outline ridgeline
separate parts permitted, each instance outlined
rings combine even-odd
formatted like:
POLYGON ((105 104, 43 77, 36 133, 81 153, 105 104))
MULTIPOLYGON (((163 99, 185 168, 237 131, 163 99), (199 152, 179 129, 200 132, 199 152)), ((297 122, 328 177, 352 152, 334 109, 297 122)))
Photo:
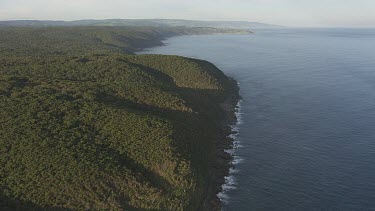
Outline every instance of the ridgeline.
POLYGON ((150 55, 133 55, 136 50, 157 45, 166 37, 189 34, 242 33, 244 31, 206 28, 166 27, 162 28, 148 27, 5 27, 0 30, 0 209, 48 209, 97 210, 195 210, 220 209, 216 195, 228 169, 228 156, 222 151, 232 143, 226 137, 230 131, 227 126, 233 119, 234 107, 238 97, 238 89, 235 82, 209 62, 176 56, 150 55))

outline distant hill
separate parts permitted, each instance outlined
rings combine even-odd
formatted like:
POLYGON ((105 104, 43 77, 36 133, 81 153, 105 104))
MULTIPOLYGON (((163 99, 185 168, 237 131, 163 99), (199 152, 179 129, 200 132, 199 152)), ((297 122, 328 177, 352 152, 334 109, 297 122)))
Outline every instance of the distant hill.
POLYGON ((33 20, 20 20, 4 21, 0 21, 0 26, 21 26, 25 27, 34 26, 42 27, 43 26, 143 26, 166 27, 174 26, 197 27, 203 27, 226 28, 241 29, 264 28, 268 28, 283 27, 281 26, 268 24, 255 22, 239 21, 209 21, 191 20, 169 19, 109 19, 105 20, 87 20, 65 21, 33 20))
POLYGON ((168 19, 157 19, 153 20, 149 20, 156 23, 169 25, 170 26, 177 26, 198 27, 204 27, 225 28, 231 28, 241 29, 262 28, 268 28, 283 27, 281 26, 257 22, 239 21, 210 21, 190 20, 168 19))

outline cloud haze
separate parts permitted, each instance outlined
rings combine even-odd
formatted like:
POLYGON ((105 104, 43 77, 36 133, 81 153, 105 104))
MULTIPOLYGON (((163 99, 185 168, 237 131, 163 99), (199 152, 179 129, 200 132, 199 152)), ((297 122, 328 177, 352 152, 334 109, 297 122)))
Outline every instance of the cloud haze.
POLYGON ((307 0, 188 0, 80 0, 0 0, 0 20, 19 19, 68 20, 87 19, 130 18, 169 18, 190 19, 213 20, 240 20, 255 21, 292 26, 342 26, 375 27, 375 0, 323 0, 319 1, 307 0))

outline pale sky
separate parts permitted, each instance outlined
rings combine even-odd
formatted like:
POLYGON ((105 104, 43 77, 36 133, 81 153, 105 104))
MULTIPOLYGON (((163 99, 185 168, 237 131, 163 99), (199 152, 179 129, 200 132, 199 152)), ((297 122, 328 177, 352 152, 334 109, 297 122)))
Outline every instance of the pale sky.
POLYGON ((236 20, 253 21, 290 26, 327 27, 333 26, 336 27, 375 27, 375 0, 0 0, 0 20, 32 19, 43 20, 68 20, 91 19, 134 18, 168 18, 183 19, 206 20, 236 20))

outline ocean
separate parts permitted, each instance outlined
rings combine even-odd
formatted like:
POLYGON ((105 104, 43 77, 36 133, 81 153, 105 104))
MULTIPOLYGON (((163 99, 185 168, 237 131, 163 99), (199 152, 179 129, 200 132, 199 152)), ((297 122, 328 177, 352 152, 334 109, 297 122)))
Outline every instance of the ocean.
POLYGON ((236 148, 232 150, 235 166, 231 171, 220 197, 223 202, 223 210, 375 210, 375 29, 291 29, 282 29, 256 30, 254 35, 207 35, 174 37, 165 41, 165 46, 148 49, 145 53, 162 54, 174 54, 207 60, 213 63, 225 73, 238 81, 242 98, 238 112, 239 124, 232 126, 239 132, 235 137, 236 148))

